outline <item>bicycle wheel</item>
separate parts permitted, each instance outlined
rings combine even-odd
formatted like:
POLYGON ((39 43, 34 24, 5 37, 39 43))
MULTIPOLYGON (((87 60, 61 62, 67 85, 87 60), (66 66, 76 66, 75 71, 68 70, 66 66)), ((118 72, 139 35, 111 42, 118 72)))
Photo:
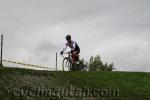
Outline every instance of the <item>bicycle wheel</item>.
POLYGON ((63 59, 62 66, 63 71, 70 71, 71 63, 70 61, 67 57, 63 59))

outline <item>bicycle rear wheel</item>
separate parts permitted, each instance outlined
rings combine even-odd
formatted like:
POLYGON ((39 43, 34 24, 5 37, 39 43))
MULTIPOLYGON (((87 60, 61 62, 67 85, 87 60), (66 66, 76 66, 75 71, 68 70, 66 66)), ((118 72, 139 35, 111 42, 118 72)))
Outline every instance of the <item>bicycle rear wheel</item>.
POLYGON ((63 59, 62 66, 63 71, 70 71, 71 66, 71 62, 70 61, 67 57, 63 59))

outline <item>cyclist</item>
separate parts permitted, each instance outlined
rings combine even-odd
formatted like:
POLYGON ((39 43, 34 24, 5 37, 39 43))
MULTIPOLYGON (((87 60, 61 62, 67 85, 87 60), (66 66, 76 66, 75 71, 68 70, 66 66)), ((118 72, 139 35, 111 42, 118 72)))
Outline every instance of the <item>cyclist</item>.
POLYGON ((66 35, 67 44, 66 42, 65 47, 63 50, 63 51, 60 52, 61 56, 65 50, 66 52, 67 47, 70 47, 71 48, 71 52, 72 64, 77 64, 75 63, 79 60, 78 55, 80 53, 80 49, 77 43, 71 39, 71 35, 66 35))

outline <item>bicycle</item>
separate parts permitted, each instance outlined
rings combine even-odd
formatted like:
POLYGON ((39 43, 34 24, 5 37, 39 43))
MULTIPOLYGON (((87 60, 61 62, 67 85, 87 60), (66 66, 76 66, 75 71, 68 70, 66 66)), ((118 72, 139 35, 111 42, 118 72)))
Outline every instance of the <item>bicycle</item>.
POLYGON ((63 59, 62 66, 63 71, 68 71, 66 70, 70 71, 72 66, 71 56, 71 52, 66 52, 64 53, 62 55, 63 59), (67 54, 69 56, 65 57, 64 57, 64 54, 67 54))
POLYGON ((63 57, 62 67, 63 71, 68 71, 77 70, 76 66, 77 68, 76 64, 73 64, 71 58, 71 52, 66 52, 62 54, 62 58, 63 56, 64 58, 63 57), (68 57, 64 57, 63 55, 63 54, 67 54, 68 56, 68 57))

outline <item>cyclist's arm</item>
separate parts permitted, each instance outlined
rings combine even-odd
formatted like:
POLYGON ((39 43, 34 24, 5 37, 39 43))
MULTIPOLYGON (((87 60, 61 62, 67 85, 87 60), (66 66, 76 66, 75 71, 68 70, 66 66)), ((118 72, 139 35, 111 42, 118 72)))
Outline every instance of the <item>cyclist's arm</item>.
POLYGON ((63 51, 67 51, 66 50, 68 46, 66 43, 65 48, 63 48, 63 51))

